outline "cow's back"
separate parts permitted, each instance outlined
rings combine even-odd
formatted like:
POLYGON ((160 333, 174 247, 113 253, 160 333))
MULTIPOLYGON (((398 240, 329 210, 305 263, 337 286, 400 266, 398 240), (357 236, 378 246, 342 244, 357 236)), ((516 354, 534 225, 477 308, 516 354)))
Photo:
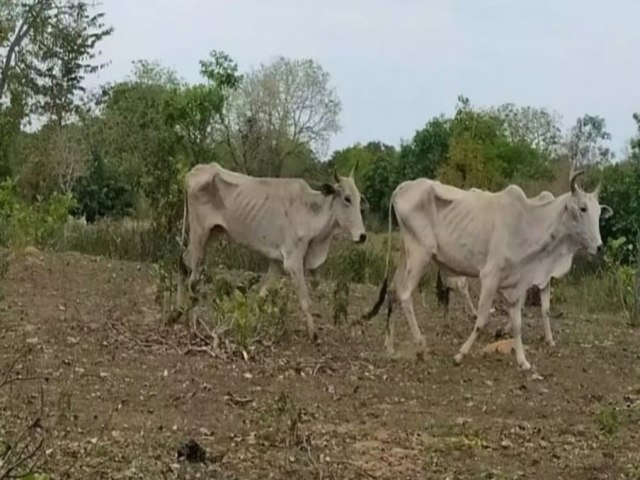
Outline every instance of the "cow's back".
POLYGON ((305 230, 305 222, 309 222, 308 215, 305 215, 302 199, 312 191, 304 180, 296 179, 254 177, 227 170, 215 163, 205 165, 198 165, 191 170, 186 178, 190 201, 190 208, 198 209, 200 221, 208 223, 207 228, 212 228, 217 225, 223 228, 233 240, 274 259, 279 259, 283 248, 296 234, 296 229, 305 230))

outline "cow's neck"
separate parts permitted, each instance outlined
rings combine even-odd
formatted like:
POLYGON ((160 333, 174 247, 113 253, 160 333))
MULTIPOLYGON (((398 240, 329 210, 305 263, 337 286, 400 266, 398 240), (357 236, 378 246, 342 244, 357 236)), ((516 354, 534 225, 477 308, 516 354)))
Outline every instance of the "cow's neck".
POLYGON ((571 194, 564 194, 547 203, 540 205, 530 205, 528 211, 525 215, 526 230, 525 248, 523 252, 524 257, 532 257, 539 258, 540 254, 555 256, 556 254, 561 256, 578 249, 578 245, 573 239, 563 220, 565 206, 571 199, 571 194))
POLYGON ((332 196, 326 196, 320 193, 315 193, 314 191, 311 201, 317 205, 319 205, 319 210, 312 212, 313 236, 317 238, 317 240, 323 240, 329 238, 339 227, 336 217, 333 211, 333 203, 336 199, 332 196))
POLYGON ((565 206, 571 198, 569 194, 565 194, 546 204, 532 206, 527 215, 529 224, 527 229, 528 239, 520 260, 521 271, 528 272, 529 282, 542 286, 552 275, 557 264, 568 255, 573 255, 580 247, 568 230, 563 219, 565 206))

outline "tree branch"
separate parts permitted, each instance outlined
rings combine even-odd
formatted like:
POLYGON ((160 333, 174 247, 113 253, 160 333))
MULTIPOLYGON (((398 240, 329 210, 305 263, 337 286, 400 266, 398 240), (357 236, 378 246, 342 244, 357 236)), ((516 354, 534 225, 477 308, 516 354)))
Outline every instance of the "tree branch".
POLYGON ((14 56, 33 28, 37 15, 34 10, 39 7, 41 12, 47 0, 43 0, 35 2, 25 14, 17 30, 15 35, 8 48, 7 53, 0 71, 0 99, 3 97, 8 83, 9 74, 14 56))

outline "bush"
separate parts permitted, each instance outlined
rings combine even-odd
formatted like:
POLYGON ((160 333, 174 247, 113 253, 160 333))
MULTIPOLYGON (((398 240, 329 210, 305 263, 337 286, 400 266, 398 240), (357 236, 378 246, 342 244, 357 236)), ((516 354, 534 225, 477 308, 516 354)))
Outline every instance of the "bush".
POLYGON ((290 293, 281 280, 270 289, 265 297, 260 297, 254 293, 249 293, 243 288, 233 288, 229 292, 229 282, 222 276, 220 281, 214 284, 214 303, 213 330, 226 333, 225 337, 229 337, 239 346, 246 349, 258 340, 266 340, 273 341, 284 337, 288 332, 286 323, 291 299, 290 293))
POLYGON ((122 217, 132 212, 134 200, 133 193, 124 176, 117 167, 106 162, 101 155, 94 153, 92 157, 87 175, 79 178, 74 186, 73 190, 77 203, 73 211, 74 216, 83 216, 90 223, 107 216, 115 218, 122 217))
POLYGON ((7 180, 0 184, 0 243, 5 246, 21 248, 27 246, 50 247, 63 230, 69 214, 75 203, 72 195, 55 193, 47 199, 37 199, 35 203, 29 204, 18 197, 14 180, 7 180))

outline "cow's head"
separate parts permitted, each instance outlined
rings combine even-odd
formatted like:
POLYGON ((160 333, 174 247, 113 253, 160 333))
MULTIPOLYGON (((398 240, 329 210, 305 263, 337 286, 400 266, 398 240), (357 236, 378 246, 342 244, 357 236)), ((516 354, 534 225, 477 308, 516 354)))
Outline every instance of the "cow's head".
POLYGON ((601 249, 602 245, 599 224, 600 217, 605 218, 609 217, 613 212, 611 208, 605 205, 600 205, 598 198, 600 190, 600 184, 594 191, 590 193, 584 191, 575 183, 578 176, 585 173, 584 171, 577 171, 571 175, 570 181, 571 189, 571 194, 570 201, 564 206, 569 219, 569 227, 574 236, 590 253, 595 254, 601 249))
POLYGON ((333 173, 335 184, 324 184, 321 188, 322 193, 326 196, 333 196, 332 210, 339 227, 347 231, 351 236, 353 241, 357 243, 363 243, 367 237, 362 217, 362 209, 365 205, 366 201, 357 188, 354 179, 354 173, 357 165, 357 161, 348 177, 342 177, 338 175, 335 169, 333 173))

